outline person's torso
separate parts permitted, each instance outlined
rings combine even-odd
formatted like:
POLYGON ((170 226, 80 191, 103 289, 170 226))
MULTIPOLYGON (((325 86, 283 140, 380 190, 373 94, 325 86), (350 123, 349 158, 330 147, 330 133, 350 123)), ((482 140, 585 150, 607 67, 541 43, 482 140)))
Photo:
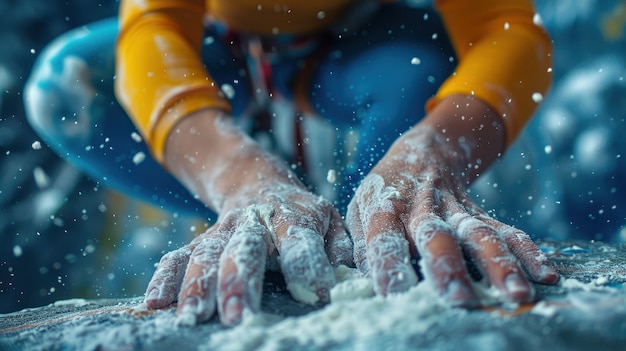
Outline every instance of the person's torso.
POLYGON ((248 32, 260 34, 304 34, 318 31, 335 23, 345 15, 352 5, 363 0, 283 0, 279 1, 271 0, 206 0, 207 12, 217 20, 225 23, 228 27, 240 32, 248 32))

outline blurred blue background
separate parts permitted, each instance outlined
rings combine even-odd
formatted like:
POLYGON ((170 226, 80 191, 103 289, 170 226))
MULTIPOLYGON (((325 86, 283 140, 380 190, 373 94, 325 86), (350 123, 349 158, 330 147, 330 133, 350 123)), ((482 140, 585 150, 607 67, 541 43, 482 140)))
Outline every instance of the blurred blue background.
MULTIPOLYGON (((37 55, 52 39, 70 29, 116 14, 117 1, 85 2, 77 0, 0 0, 0 240, 0 313, 47 304, 57 300, 75 297, 99 298, 134 296, 141 294, 162 254, 187 242, 195 233, 203 231, 205 224, 193 218, 177 217, 98 186, 55 155, 31 130, 24 117, 22 89, 37 55)), ((537 9, 554 42, 554 84, 535 117, 503 158, 474 184, 470 191, 475 200, 493 215, 528 232, 535 238, 602 240, 626 242, 626 138, 622 136, 626 130, 626 0, 545 0, 536 2, 537 9)))

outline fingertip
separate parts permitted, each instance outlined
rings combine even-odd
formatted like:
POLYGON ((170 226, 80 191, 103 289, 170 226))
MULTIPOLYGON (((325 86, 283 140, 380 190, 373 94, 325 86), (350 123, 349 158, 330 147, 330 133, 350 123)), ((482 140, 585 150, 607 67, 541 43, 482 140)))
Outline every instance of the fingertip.
POLYGON ((192 298, 186 298, 183 302, 178 305, 176 313, 176 324, 182 326, 195 326, 200 322, 197 313, 198 306, 196 301, 192 298))
POLYGON ((560 275, 553 265, 548 259, 544 257, 544 259, 538 259, 532 264, 525 264, 526 270, 531 280, 536 283, 549 285, 556 284, 560 279, 560 275))
POLYGON ((383 295, 395 294, 405 292, 418 283, 418 279, 412 267, 401 267, 403 268, 396 271, 388 272, 387 277, 383 278, 383 282, 381 282, 381 285, 385 285, 380 287, 381 291, 384 291, 383 295), (384 282, 386 279, 386 283, 384 282))
POLYGON ((294 226, 289 228, 287 237, 283 239, 281 247, 280 264, 283 275, 287 284, 287 288, 294 299, 305 304, 314 305, 321 302, 328 302, 330 299, 330 289, 334 286, 336 282, 334 270, 324 250, 323 241, 321 237, 314 231, 307 228, 294 226))
POLYGON ((157 288, 153 288, 149 290, 149 292, 145 294, 144 302, 145 304, 148 309, 157 309, 163 306, 159 298, 159 291, 157 288))
POLYGON ((454 307, 471 308, 477 308, 480 304, 478 298, 471 287, 466 283, 462 282, 458 280, 452 280, 446 287, 444 295, 447 301, 454 307))
POLYGON ((146 300, 148 299, 144 300, 144 303, 147 309, 153 310, 163 308, 161 307, 165 307, 163 305, 160 301, 156 300, 146 300))
POLYGON ((242 318, 245 307, 240 296, 231 296, 223 305, 221 309, 221 322, 226 326, 233 326, 240 323, 242 318))
POLYGON ((505 277, 504 283, 504 287, 507 295, 510 300, 517 302, 526 302, 531 300, 534 296, 534 291, 531 285, 526 278, 517 273, 512 273, 505 277))
POLYGON ((541 265, 540 270, 539 279, 537 279, 537 282, 543 284, 547 284, 552 285, 557 283, 560 279, 560 275, 554 267, 550 264, 545 264, 541 265))
POLYGON ((320 304, 326 304, 330 302, 330 291, 335 284, 334 275, 332 278, 328 276, 326 277, 320 277, 320 280, 314 279, 290 279, 290 281, 287 285, 287 288, 291 296, 297 301, 312 306, 320 304))
POLYGON ((370 240, 366 254, 369 271, 374 283, 374 289, 377 294, 384 296, 395 293, 402 293, 418 283, 418 277, 412 265, 409 252, 408 243, 401 234, 394 232, 386 232, 378 235, 370 240))
POLYGON ((213 316, 215 309, 214 305, 205 301, 201 298, 196 296, 191 296, 183 299, 179 304, 176 311, 177 317, 177 324, 191 326, 207 321, 213 316))
POLYGON ((176 291, 172 291, 172 287, 168 286, 163 286, 163 284, 150 284, 144 297, 144 303, 148 309, 158 309, 163 308, 169 305, 176 300, 176 291))

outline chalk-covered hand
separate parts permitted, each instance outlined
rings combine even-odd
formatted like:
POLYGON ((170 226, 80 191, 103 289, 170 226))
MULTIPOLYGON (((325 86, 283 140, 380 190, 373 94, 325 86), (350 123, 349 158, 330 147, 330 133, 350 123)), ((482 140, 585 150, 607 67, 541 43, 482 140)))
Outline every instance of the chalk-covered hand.
POLYGON ((161 308, 178 300, 177 313, 181 324, 194 324, 208 320, 218 311, 222 323, 229 325, 237 324, 246 312, 257 312, 260 307, 264 274, 267 268, 276 268, 282 272, 291 295, 297 300, 310 304, 329 302, 329 291, 335 283, 334 266, 341 264, 352 265, 352 243, 345 230, 342 219, 330 202, 307 191, 292 172, 278 160, 265 153, 250 139, 232 127, 227 120, 217 119, 207 127, 205 119, 189 119, 180 123, 177 133, 184 133, 184 138, 175 137, 168 145, 171 150, 193 150, 208 137, 221 138, 218 147, 224 147, 223 152, 210 154, 204 158, 199 150, 193 162, 171 160, 168 165, 186 169, 180 178, 194 177, 195 181, 188 181, 187 185, 220 214, 216 223, 189 244, 163 256, 148 286, 145 301, 148 308, 161 308), (210 131, 217 126, 217 134, 210 131))
POLYGON ((476 267, 488 284, 498 290, 503 301, 524 302, 533 299, 533 289, 528 279, 542 283, 555 283, 559 277, 547 258, 526 233, 495 220, 473 203, 465 191, 469 176, 470 145, 456 139, 452 139, 426 123, 415 127, 396 141, 385 156, 360 185, 348 209, 346 224, 353 238, 357 268, 371 277, 376 293, 383 295, 405 291, 419 281, 411 260, 418 262, 421 273, 451 304, 470 307, 479 304, 468 270, 470 266, 476 267))

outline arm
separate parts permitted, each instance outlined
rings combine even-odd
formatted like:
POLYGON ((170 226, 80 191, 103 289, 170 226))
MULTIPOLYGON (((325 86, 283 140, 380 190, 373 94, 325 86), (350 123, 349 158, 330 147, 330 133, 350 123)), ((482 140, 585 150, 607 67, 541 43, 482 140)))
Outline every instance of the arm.
POLYGON ((116 52, 116 74, 115 87, 118 100, 126 110, 143 136, 153 155, 159 162, 163 162, 163 152, 167 137, 175 124, 182 118, 202 109, 213 108, 230 111, 230 104, 205 70, 199 54, 204 31, 203 20, 206 10, 204 0, 146 0, 123 0, 120 6, 120 31, 118 36, 116 52))
POLYGON ((356 266, 372 277, 376 291, 382 295, 405 290, 418 281, 409 259, 419 258, 420 269, 430 283, 454 304, 472 306, 479 303, 467 267, 473 265, 504 300, 519 302, 531 300, 534 292, 527 277, 536 282, 555 283, 559 275, 526 233, 494 220, 472 201, 465 191, 466 187, 497 159, 517 134, 535 107, 531 97, 533 92, 545 93, 549 83, 549 46, 544 33, 532 23, 532 11, 525 1, 493 2, 440 1, 438 5, 451 33, 460 60, 456 73, 447 80, 429 104, 427 116, 408 132, 400 137, 362 183, 348 209, 346 223, 354 239, 356 266), (448 23, 453 19, 462 21, 458 23, 448 23), (510 26, 503 25, 510 20, 510 26))
POLYGON ((259 311, 264 271, 271 255, 277 256, 277 261, 291 295, 298 301, 311 304, 328 301, 330 289, 335 283, 333 266, 351 263, 351 242, 344 228, 342 219, 327 200, 309 193, 286 165, 264 151, 251 139, 235 127, 227 114, 219 110, 205 109, 191 114, 179 122, 168 136, 165 152, 165 164, 182 183, 208 205, 220 214, 217 222, 190 244, 163 257, 148 287, 146 301, 149 308, 165 307, 178 298, 178 314, 183 322, 192 324, 206 320, 214 314, 216 304, 223 323, 230 325, 239 322, 246 311, 259 311))
POLYGON ((526 233, 492 219, 478 206, 474 204, 465 192, 466 187, 497 158, 504 146, 504 130, 501 118, 483 101, 467 95, 450 95, 442 100, 419 124, 399 138, 362 183, 349 207, 346 223, 354 239, 356 264, 359 269, 373 278, 376 292, 384 295, 405 290, 416 283, 417 278, 410 263, 411 257, 420 257, 420 268, 426 279, 452 303, 465 306, 476 306, 479 302, 472 285, 466 264, 474 265, 481 273, 488 284, 495 287, 504 301, 523 302, 533 299, 533 290, 526 276, 536 282, 553 283, 558 280, 558 275, 547 258, 535 245, 526 233))
POLYGON ((545 94, 552 81, 551 41, 544 29, 535 23, 535 11, 530 0, 513 0, 509 1, 487 0, 474 1, 438 0, 435 5, 445 24, 459 60, 458 66, 454 73, 440 88, 435 98, 430 101, 426 109, 430 110, 449 94, 461 94, 475 96, 490 105, 500 116, 506 129, 506 146, 513 142, 538 105, 532 98, 534 93, 545 94))
POLYGON ((241 320, 245 311, 257 311, 260 307, 264 273, 271 256, 275 256, 292 296, 302 302, 313 304, 327 301, 335 280, 332 266, 350 262, 351 242, 343 226, 342 219, 329 202, 308 192, 293 173, 284 164, 265 152, 251 139, 235 127, 229 114, 229 105, 203 67, 199 57, 199 49, 203 30, 204 0, 174 1, 149 1, 125 0, 121 7, 121 28, 118 41, 116 90, 119 99, 142 133, 154 156, 195 195, 219 214, 217 221, 204 233, 185 246, 163 256, 148 286, 145 301, 148 308, 162 308, 178 300, 177 314, 183 324, 193 324, 210 319, 217 309, 223 323, 234 324, 241 320))

